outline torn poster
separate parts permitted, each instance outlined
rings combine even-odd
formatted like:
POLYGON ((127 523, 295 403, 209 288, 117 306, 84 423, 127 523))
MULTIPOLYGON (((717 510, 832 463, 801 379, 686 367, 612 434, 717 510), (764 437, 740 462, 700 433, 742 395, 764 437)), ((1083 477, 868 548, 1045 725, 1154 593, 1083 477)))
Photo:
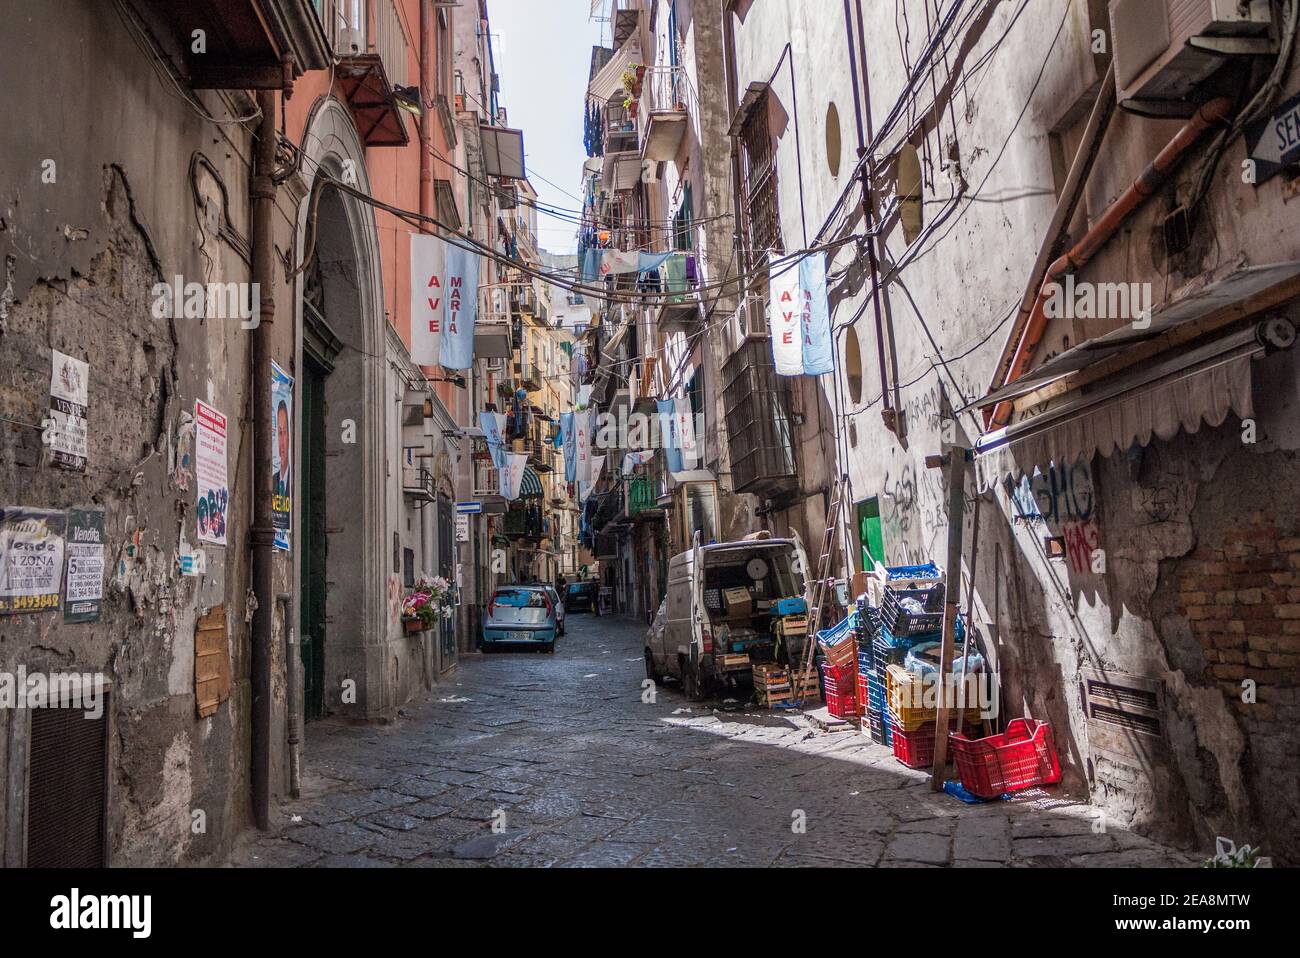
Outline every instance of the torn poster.
POLYGON ((89 368, 87 362, 71 357, 57 350, 52 350, 52 370, 50 392, 50 417, 48 434, 52 463, 60 468, 80 472, 85 472, 88 458, 88 435, 87 420, 89 368))

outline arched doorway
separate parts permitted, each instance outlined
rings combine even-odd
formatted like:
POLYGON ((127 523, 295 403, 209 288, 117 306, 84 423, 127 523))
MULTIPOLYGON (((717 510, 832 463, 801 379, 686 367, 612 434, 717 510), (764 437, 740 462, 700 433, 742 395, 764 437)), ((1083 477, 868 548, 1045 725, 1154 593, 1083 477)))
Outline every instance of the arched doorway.
MULTIPOLYGON (((372 207, 326 187, 316 203, 314 257, 300 278, 296 362, 300 377, 299 430, 301 464, 297 499, 299 540, 295 554, 301 591, 299 625, 305 675, 304 702, 308 718, 335 711, 365 717, 381 714, 389 706, 384 666, 388 618, 383 533, 385 517, 383 362, 384 314, 379 254, 372 207)), ((331 98, 323 98, 314 106, 304 138, 304 173, 312 180, 321 174, 352 183, 369 194, 363 150, 346 107, 331 98)), ((306 237, 312 202, 307 198, 299 210, 300 249, 306 237)))

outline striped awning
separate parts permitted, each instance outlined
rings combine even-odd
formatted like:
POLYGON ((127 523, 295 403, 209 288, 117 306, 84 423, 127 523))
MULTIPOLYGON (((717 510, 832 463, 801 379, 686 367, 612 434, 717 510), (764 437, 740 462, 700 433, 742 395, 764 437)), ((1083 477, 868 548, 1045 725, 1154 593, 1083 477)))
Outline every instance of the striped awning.
POLYGON ((524 498, 538 498, 543 497, 544 493, 540 478, 532 466, 526 466, 524 470, 520 485, 520 496, 524 498))

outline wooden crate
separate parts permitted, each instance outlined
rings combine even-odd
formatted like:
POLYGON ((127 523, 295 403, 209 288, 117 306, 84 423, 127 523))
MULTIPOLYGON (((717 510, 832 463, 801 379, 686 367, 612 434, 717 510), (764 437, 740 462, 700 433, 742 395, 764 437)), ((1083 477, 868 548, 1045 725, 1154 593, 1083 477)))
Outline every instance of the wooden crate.
POLYGON ((791 679, 792 692, 796 700, 809 701, 821 701, 819 677, 815 668, 805 671, 796 670, 792 672, 791 679))

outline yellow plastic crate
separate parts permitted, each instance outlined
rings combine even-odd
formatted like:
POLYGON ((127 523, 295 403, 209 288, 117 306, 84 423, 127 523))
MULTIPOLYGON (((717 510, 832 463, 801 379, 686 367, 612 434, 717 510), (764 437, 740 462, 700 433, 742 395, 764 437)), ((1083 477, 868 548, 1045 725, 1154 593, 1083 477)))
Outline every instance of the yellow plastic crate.
MULTIPOLYGON (((907 732, 915 731, 928 722, 937 721, 937 708, 928 708, 912 703, 925 701, 922 673, 912 672, 899 665, 892 664, 887 667, 886 682, 886 701, 891 714, 891 721, 895 727, 907 732)), ((978 724, 980 720, 980 710, 977 706, 964 709, 964 725, 978 724)))

